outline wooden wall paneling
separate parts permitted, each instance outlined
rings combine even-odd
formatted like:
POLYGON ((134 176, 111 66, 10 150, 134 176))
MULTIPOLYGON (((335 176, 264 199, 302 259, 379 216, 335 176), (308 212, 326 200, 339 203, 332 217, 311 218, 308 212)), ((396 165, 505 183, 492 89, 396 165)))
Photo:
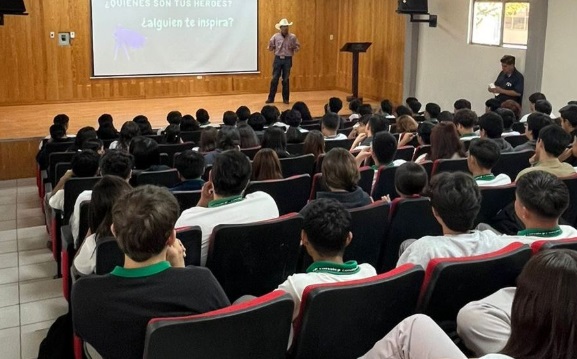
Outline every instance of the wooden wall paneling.
POLYGON ((0 180, 35 177, 36 166, 35 157, 38 150, 38 145, 41 138, 36 138, 32 139, 27 139, 12 141, 0 141, 0 180))

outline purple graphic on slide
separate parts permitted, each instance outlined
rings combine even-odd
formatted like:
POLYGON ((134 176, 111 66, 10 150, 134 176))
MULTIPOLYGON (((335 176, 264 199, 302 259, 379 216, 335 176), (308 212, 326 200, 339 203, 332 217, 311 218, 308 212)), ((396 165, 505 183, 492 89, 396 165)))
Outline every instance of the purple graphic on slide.
POLYGON ((115 39, 114 60, 116 61, 118 56, 118 52, 120 49, 123 50, 127 60, 130 60, 129 50, 134 49, 138 49, 144 47, 147 39, 144 35, 134 30, 123 28, 117 25, 114 35, 115 39))

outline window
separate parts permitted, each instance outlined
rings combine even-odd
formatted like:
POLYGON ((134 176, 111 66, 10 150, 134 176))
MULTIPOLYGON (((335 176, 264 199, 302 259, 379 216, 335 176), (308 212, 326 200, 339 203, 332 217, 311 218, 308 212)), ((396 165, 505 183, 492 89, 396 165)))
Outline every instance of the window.
POLYGON ((529 11, 530 6, 528 2, 499 0, 499 1, 473 0, 471 24, 470 29, 470 42, 476 44, 509 47, 526 48, 527 43, 529 11))

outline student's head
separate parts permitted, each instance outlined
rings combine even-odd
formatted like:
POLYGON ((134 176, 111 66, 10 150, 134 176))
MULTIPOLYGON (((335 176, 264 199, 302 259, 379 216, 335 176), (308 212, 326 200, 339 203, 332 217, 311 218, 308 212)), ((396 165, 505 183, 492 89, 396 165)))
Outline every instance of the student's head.
POLYGON ((412 162, 406 162, 397 168, 395 174, 395 187, 398 194, 402 197, 408 197, 421 194, 427 185, 428 180, 428 176, 424 168, 419 164, 412 162))
POLYGON ((501 108, 511 109, 510 110, 515 114, 515 118, 517 122, 520 118, 521 116, 521 111, 522 111, 520 106, 516 101, 512 100, 507 100, 502 103, 501 104, 501 108))
POLYGON ((525 174, 518 179, 516 183, 516 192, 515 211, 518 217, 524 222, 529 216, 540 221, 552 220, 556 222, 561 216, 567 208, 569 204, 569 192, 567 187, 564 182, 552 174, 542 171, 532 171, 525 174))
POLYGON ((177 111, 170 111, 167 115, 167 122, 170 124, 180 125, 181 119, 182 119, 182 115, 181 112, 177 111))
POLYGON ((412 117, 408 115, 404 115, 400 117, 399 117, 396 122, 397 126, 397 132, 400 133, 409 132, 413 132, 417 131, 418 125, 417 121, 412 117))
POLYGON ((481 201, 481 195, 478 187, 474 179, 469 175, 462 172, 443 172, 436 175, 431 179, 429 191, 433 212, 438 221, 443 223, 449 229, 456 232, 464 233, 472 229, 476 217, 480 209, 481 201))
POLYGON ((420 145, 430 145, 430 138, 432 130, 433 129, 435 125, 431 122, 427 121, 422 121, 424 122, 419 123, 417 130, 417 136, 420 145))
POLYGON ((505 130, 509 131, 515 121, 515 116, 513 112, 511 110, 503 108, 498 108, 495 112, 499 115, 500 115, 503 121, 503 125, 504 129, 505 130))
POLYGON ((353 99, 353 100, 349 102, 349 109, 354 113, 358 113, 359 107, 363 104, 361 103, 363 102, 358 99, 353 99))
POLYGON ((419 101, 415 100, 410 102, 409 101, 408 105, 411 110, 413 114, 418 114, 422 106, 422 105, 419 101))
POLYGON ((100 157, 95 151, 89 150, 84 150, 77 153, 72 157, 71 162, 71 166, 74 176, 79 177, 91 177, 96 176, 98 169, 100 157))
POLYGON ((250 109, 246 106, 241 106, 236 110, 236 114, 239 122, 246 122, 249 118, 251 114, 251 113, 250 109))
POLYGON ((517 279, 517 285, 511 311, 511 333, 504 349, 500 352, 514 358, 532 358, 569 359, 577 357, 577 348, 575 336, 577 332, 577 310, 575 304, 577 300, 577 251, 563 249, 542 251, 530 259, 517 279))
POLYGON ((176 236, 174 226, 179 216, 179 205, 175 197, 165 188, 148 185, 138 187, 118 198, 115 202, 112 211, 113 232, 120 248, 126 256, 137 262, 143 262, 163 252, 167 246, 173 244, 176 236))
POLYGON ((205 125, 209 123, 210 116, 209 115, 208 111, 205 109, 201 108, 196 111, 196 118, 200 125, 205 125))
POLYGON ((130 121, 126 121, 122 126, 120 131, 120 135, 119 142, 121 146, 120 147, 127 150, 132 139, 137 136, 141 135, 139 126, 136 122, 130 121))
POLYGON ((64 126, 60 124, 54 124, 50 126, 50 136, 53 140, 57 140, 62 139, 66 137, 66 130, 64 126))
POLYGON ((543 150, 550 155, 556 157, 560 156, 567 147, 571 142, 571 136, 564 130, 559 126, 554 124, 543 127, 539 134, 539 139, 537 145, 538 148, 542 146, 543 150))
POLYGON ((154 133, 152 129, 152 127, 147 117, 143 115, 136 115, 138 116, 134 117, 133 122, 137 124, 139 128, 140 134, 140 135, 144 136, 149 135, 153 135, 154 133))
POLYGON ((242 125, 238 127, 240 139, 240 148, 252 148, 260 146, 260 142, 254 130, 248 125, 242 125))
POLYGON ((472 173, 476 173, 479 170, 491 171, 500 158, 500 149, 496 143, 489 139, 480 138, 482 139, 472 139, 469 147, 468 164, 469 169, 472 173))
POLYGON ((367 131, 367 126, 369 121, 372 116, 373 115, 365 115, 358 119, 358 120, 355 126, 357 134, 366 133, 367 131))
POLYGON ((534 111, 535 109, 535 105, 538 100, 546 100, 546 96, 543 93, 538 92, 531 94, 528 98, 530 102, 531 111, 534 111))
POLYGON ((261 146, 263 148, 270 148, 274 150, 278 153, 279 152, 286 152, 286 146, 287 142, 285 133, 282 128, 276 127, 268 127, 264 132, 263 138, 261 146))
POLYGON ((293 104, 292 109, 294 111, 298 111, 303 122, 309 122, 313 120, 310 111, 308 107, 305 102, 299 101, 298 101, 293 104))
POLYGON ((526 129, 525 135, 531 139, 536 140, 540 137, 540 131, 545 127, 551 124, 551 120, 549 116, 538 112, 534 112, 528 116, 527 121, 525 125, 526 129))
POLYGON ((343 148, 333 148, 326 154, 322 163, 322 178, 331 191, 341 190, 352 191, 356 188, 360 178, 360 174, 354 156, 347 150, 343 148))
POLYGON ((342 109, 343 105, 342 100, 339 98, 335 97, 331 97, 329 100, 328 105, 328 109, 330 112, 337 113, 342 109))
POLYGON ((440 112, 437 118, 438 121, 441 122, 453 122, 454 114, 448 111, 443 111, 441 112, 440 112))
POLYGON ((225 151, 216 156, 211 172, 210 179, 213 184, 215 194, 216 194, 222 197, 227 197, 239 195, 246 187, 251 177, 252 170, 250 161, 241 151, 225 151))
POLYGON ((180 125, 180 130, 183 131, 196 131, 200 130, 200 125, 197 120, 195 120, 193 116, 188 114, 183 116, 180 125))
POLYGON ((367 133, 371 136, 375 136, 378 133, 383 131, 387 131, 389 127, 389 122, 384 116, 375 114, 369 117, 366 128, 367 133))
POLYGON ((273 124, 278 121, 280 114, 280 112, 276 106, 269 105, 265 105, 261 110, 261 113, 264 117, 266 121, 266 125, 269 126, 273 124))
POLYGON ((333 113, 326 113, 322 118, 321 123, 321 127, 322 131, 325 136, 334 135, 335 135, 338 128, 339 128, 340 122, 340 118, 337 114, 333 113))
POLYGON ((175 159, 175 167, 183 180, 187 180, 196 179, 200 178, 204 172, 205 166, 204 156, 198 152, 190 150, 185 150, 178 155, 175 159))
POLYGON ((440 113, 441 113, 441 109, 439 105, 435 103, 427 103, 425 107, 425 113, 424 115, 427 120, 436 119, 437 119, 440 113))
POLYGON ((397 141, 393 135, 386 131, 382 131, 374 135, 373 140, 371 146, 372 155, 373 159, 377 164, 379 166, 385 166, 391 163, 394 159, 397 149, 397 141))
POLYGON ((488 99, 485 103, 486 112, 495 111, 501 106, 501 102, 495 98, 490 98, 492 99, 488 99))
POLYGON ((172 124, 168 126, 167 126, 165 130, 163 132, 163 140, 162 138, 163 143, 170 144, 175 144, 180 142, 180 126, 176 124, 172 124))
POLYGON ((129 148, 129 153, 133 155, 134 161, 135 169, 141 170, 145 170, 154 165, 158 165, 160 162, 160 154, 157 142, 150 138, 142 136, 136 136, 131 142, 129 148))
POLYGON ((562 122, 562 127, 568 132, 572 132, 577 126, 577 105, 567 105, 560 109, 561 120, 562 122))
POLYGON ((547 115, 551 115, 552 110, 552 106, 550 102, 546 100, 538 100, 535 104, 535 111, 537 111, 543 113, 547 115))
POLYGON ((386 114, 391 115, 393 111, 393 106, 392 102, 388 99, 383 99, 380 104, 381 110, 383 113, 384 114, 386 114))
POLYGON ((478 120, 476 113, 471 110, 467 109, 461 109, 454 114, 453 121, 460 134, 471 133, 478 120))
POLYGON ((99 155, 103 155, 105 151, 103 141, 99 139, 89 139, 85 141, 84 142, 81 149, 82 150, 91 150, 95 152, 99 155))
POLYGON ((282 173, 280 161, 275 151, 271 149, 267 148, 263 148, 257 152, 254 158, 252 165, 252 175, 251 179, 255 181, 281 179, 283 178, 282 173))
POLYGON ((53 124, 58 125, 63 125, 66 131, 68 129, 69 121, 69 117, 65 114, 57 114, 53 119, 53 124))
POLYGON ((91 233, 95 233, 97 238, 113 236, 110 228, 112 223, 112 208, 117 199, 132 189, 130 185, 124 180, 116 176, 103 176, 93 187, 90 203, 90 207, 89 224, 91 233))
POLYGON ((311 130, 306 136, 304 141, 303 150, 303 154, 307 154, 311 153, 317 158, 321 154, 325 154, 325 144, 324 137, 320 131, 316 130, 311 130))
POLYGON ((223 115, 223 124, 227 126, 236 126, 238 119, 238 118, 237 114, 233 111, 225 111, 223 115))
POLYGON ((301 212, 304 218, 303 227, 301 234, 302 241, 309 254, 316 252, 320 257, 328 257, 343 256, 346 247, 352 239, 352 232, 351 234, 352 223, 351 214, 344 207, 341 203, 333 199, 318 199, 308 204, 301 212))
POLYGON ((75 148, 79 150, 80 149, 81 149, 85 141, 89 139, 96 139, 97 135, 96 131, 93 127, 89 126, 81 128, 78 132, 77 132, 75 140, 75 148))
POLYGON ((431 150, 429 158, 430 160, 434 161, 438 159, 450 159, 456 154, 463 155, 463 145, 459 137, 459 134, 454 124, 449 122, 441 122, 432 129, 430 138, 431 140, 431 150))
POLYGON ((299 111, 295 110, 288 110, 283 113, 284 115, 284 122, 291 127, 299 127, 302 121, 301 113, 299 111))
POLYGON ((214 127, 210 127, 205 129, 201 132, 201 136, 199 146, 199 152, 204 153, 210 152, 216 150, 216 139, 218 134, 218 130, 214 127))
POLYGON ((397 106, 395 111, 397 116, 398 117, 402 117, 400 116, 407 115, 412 116, 413 114, 413 113, 409 107, 402 105, 398 105, 400 106, 397 106))
POLYGON ((239 132, 237 128, 232 126, 223 126, 218 132, 216 139, 216 147, 221 150, 239 149, 240 145, 240 136, 239 132))
POLYGON ((99 116, 98 121, 99 126, 104 126, 113 124, 113 119, 112 115, 108 114, 101 114, 103 115, 99 116))
POLYGON ((123 151, 115 150, 110 150, 101 157, 100 163, 100 174, 103 176, 116 176, 126 180, 130 178, 132 169, 134 165, 133 157, 127 153, 123 151))
POLYGON ((412 96, 405 98, 405 104, 408 105, 412 102, 418 101, 418 99, 416 97, 412 96))
POLYGON ((373 114, 373 110, 371 105, 369 104, 361 104, 358 109, 358 114, 362 116, 366 115, 370 115, 373 114))
POLYGON ((266 120, 264 116, 260 113, 259 112, 255 112, 250 115, 247 121, 247 124, 255 131, 263 131, 266 124, 266 120))
POLYGON ((504 125, 502 117, 498 113, 494 112, 489 112, 482 115, 479 119, 479 124, 481 137, 485 137, 493 139, 500 138, 502 134, 504 129, 504 125))
POLYGON ((471 110, 471 102, 465 99, 459 99, 454 102, 454 106, 453 106, 455 111, 453 112, 456 112, 460 110, 465 109, 471 110))

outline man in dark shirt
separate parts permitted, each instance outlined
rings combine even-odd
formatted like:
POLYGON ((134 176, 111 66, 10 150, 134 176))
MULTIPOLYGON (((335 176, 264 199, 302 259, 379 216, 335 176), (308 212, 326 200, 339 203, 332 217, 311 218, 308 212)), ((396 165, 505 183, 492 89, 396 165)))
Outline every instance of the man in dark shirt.
POLYGON ((501 64, 502 70, 494 83, 489 85, 488 91, 495 94, 497 100, 501 102, 511 99, 521 104, 523 95, 524 83, 524 77, 515 67, 515 57, 510 55, 506 55, 501 58, 501 64))
POLYGON ((125 257, 123 267, 118 266, 108 275, 81 278, 74 284, 72 292, 72 314, 75 333, 105 358, 142 358, 147 323, 152 318, 190 315, 202 313, 226 307, 230 304, 223 290, 209 270, 201 267, 184 267, 184 248, 176 236, 174 226, 179 214, 178 202, 166 189, 153 186, 142 186, 120 197, 115 204, 112 211, 113 224, 111 228, 125 257))

